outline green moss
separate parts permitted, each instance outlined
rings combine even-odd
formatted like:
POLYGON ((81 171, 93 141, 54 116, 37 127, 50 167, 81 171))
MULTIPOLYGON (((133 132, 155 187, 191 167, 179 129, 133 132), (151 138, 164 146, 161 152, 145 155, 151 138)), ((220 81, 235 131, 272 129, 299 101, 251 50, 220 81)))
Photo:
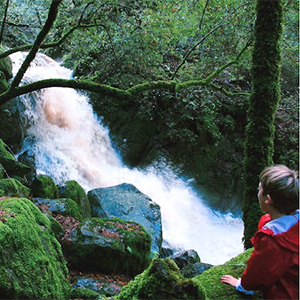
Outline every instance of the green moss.
POLYGON ((174 261, 168 259, 162 260, 164 259, 155 258, 147 269, 141 274, 135 277, 135 279, 122 289, 120 293, 116 298, 118 300, 141 299, 196 299, 200 300, 206 298, 205 293, 200 284, 194 279, 186 279, 180 274, 179 270, 174 261))
POLYGON ((69 198, 50 199, 38 198, 33 198, 34 203, 39 207, 46 205, 49 209, 50 211, 54 213, 59 214, 66 216, 71 216, 79 220, 82 220, 82 216, 81 211, 78 206, 76 202, 69 198))
MULTIPOLYGON (((10 58, 9 57, 5 57, 0 59, 0 71, 2 71, 5 76, 6 80, 7 80, 13 77, 12 68, 12 63, 10 58)), ((5 52, 5 49, 1 43, 0 48, 0 53, 1 53, 5 52)))
POLYGON ((258 0, 256 10, 257 16, 255 26, 255 41, 253 50, 252 75, 252 94, 250 98, 248 114, 248 123, 246 129, 245 158, 244 163, 244 197, 243 220, 245 225, 244 238, 246 248, 252 247, 250 239, 254 234, 257 228, 257 224, 261 215, 257 203, 257 196, 258 176, 263 169, 272 164, 272 160, 274 148, 274 121, 276 110, 278 106, 280 98, 280 86, 279 82, 280 74, 281 55, 280 46, 282 31, 282 1, 278 0, 270 1, 258 0))
POLYGON ((104 273, 126 274, 133 276, 143 271, 150 263, 151 238, 141 225, 131 222, 126 222, 119 219, 110 219, 90 218, 81 223, 77 228, 76 232, 72 234, 71 240, 63 244, 64 251, 69 258, 72 267, 82 270, 92 270, 104 273))
POLYGON ((91 212, 90 203, 88 198, 84 190, 76 181, 72 180, 64 183, 65 184, 59 187, 60 196, 66 198, 70 198, 76 202, 82 211, 83 217, 87 218, 91 217, 91 212))
POLYGON ((100 295, 100 294, 95 291, 89 289, 84 287, 78 287, 80 288, 72 289, 71 292, 71 299, 99 299, 100 295))
POLYGON ((233 287, 226 284, 221 284, 220 278, 224 275, 228 274, 233 276, 237 278, 241 277, 242 274, 245 269, 248 260, 253 250, 254 249, 248 249, 248 250, 234 258, 229 261, 223 265, 215 266, 207 270, 200 275, 195 278, 199 281, 206 292, 207 296, 207 299, 221 299, 219 300, 228 299, 232 300, 237 299, 262 299, 262 295, 256 292, 254 296, 248 296, 235 290, 233 287))
POLYGON ((0 182, 0 197, 4 196, 15 197, 28 197, 31 191, 31 190, 22 184, 17 180, 13 178, 8 178, 4 179, 1 179, 0 182))
POLYGON ((56 185, 51 177, 46 175, 40 175, 36 176, 31 186, 33 192, 33 196, 36 197, 46 198, 50 199, 54 199, 58 198, 58 189, 56 185))
POLYGON ((26 298, 35 299, 64 299, 68 298, 70 285, 67 279, 68 273, 60 245, 52 233, 49 219, 40 212, 36 206, 27 199, 23 198, 10 198, 0 202, 1 219, 0 226, 0 293, 1 297, 12 299, 22 299, 26 298))

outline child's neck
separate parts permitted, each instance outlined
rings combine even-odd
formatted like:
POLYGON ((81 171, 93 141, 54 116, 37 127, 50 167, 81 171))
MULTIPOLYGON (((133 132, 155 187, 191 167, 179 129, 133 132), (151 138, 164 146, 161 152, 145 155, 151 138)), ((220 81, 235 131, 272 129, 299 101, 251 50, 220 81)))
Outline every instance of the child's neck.
POLYGON ((268 213, 270 214, 271 220, 273 220, 286 215, 287 214, 282 213, 278 211, 276 211, 268 213))

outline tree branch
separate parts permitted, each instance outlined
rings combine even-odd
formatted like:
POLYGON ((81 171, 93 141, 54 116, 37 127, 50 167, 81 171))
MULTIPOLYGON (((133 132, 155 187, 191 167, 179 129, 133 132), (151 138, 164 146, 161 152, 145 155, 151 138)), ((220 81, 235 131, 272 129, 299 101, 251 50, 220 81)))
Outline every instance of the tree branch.
POLYGON ((176 69, 173 74, 171 78, 171 80, 175 80, 174 79, 179 70, 185 63, 187 59, 190 55, 196 48, 198 46, 203 43, 206 39, 208 37, 212 34, 219 28, 222 26, 223 26, 224 22, 240 8, 243 6, 247 5, 247 3, 245 3, 240 5, 236 8, 229 14, 225 17, 221 23, 215 27, 203 37, 202 38, 199 42, 195 44, 185 56, 182 61, 176 69))
POLYGON ((24 94, 39 90, 44 88, 57 87, 63 87, 89 91, 92 92, 100 93, 104 95, 112 96, 118 98, 131 98, 131 93, 125 90, 123 90, 106 85, 94 83, 89 81, 83 80, 58 79, 45 79, 25 85, 11 89, 0 95, 0 105, 4 104, 11 99, 24 94))
POLYGON ((46 21, 44 26, 38 35, 31 49, 14 79, 11 85, 11 89, 12 89, 18 86, 22 79, 27 69, 34 58, 42 43, 45 38, 49 32, 56 18, 58 11, 58 7, 62 0, 52 0, 52 2, 48 13, 48 17, 46 21))
POLYGON ((2 23, 0 35, 0 45, 2 42, 3 36, 5 24, 6 23, 7 13, 9 5, 9 0, 6 1, 5 11, 2 23))

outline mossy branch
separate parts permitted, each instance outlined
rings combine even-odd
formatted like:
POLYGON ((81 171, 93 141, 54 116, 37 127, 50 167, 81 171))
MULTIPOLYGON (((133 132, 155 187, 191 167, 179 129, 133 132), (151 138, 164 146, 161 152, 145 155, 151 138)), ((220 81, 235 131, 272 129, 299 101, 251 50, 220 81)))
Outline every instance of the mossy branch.
POLYGON ((214 78, 228 67, 235 64, 238 64, 239 60, 240 59, 242 55, 249 46, 253 42, 253 38, 250 38, 246 44, 238 54, 234 60, 232 60, 220 67, 207 77, 205 79, 206 82, 211 82, 214 78))
POLYGON ((133 87, 126 90, 129 93, 133 96, 141 93, 148 90, 155 89, 166 89, 172 91, 170 92, 175 92, 176 84, 176 82, 174 81, 151 81, 153 82, 148 82, 136 85, 133 87))
POLYGON ((76 89, 83 90, 87 90, 93 92, 100 93, 104 95, 112 96, 118 98, 131 98, 131 93, 127 91, 112 87, 107 85, 99 84, 84 80, 55 79, 46 79, 39 81, 35 82, 25 85, 11 89, 0 95, 0 105, 4 104, 11 99, 24 94, 39 90, 44 88, 57 87, 63 87, 76 89))

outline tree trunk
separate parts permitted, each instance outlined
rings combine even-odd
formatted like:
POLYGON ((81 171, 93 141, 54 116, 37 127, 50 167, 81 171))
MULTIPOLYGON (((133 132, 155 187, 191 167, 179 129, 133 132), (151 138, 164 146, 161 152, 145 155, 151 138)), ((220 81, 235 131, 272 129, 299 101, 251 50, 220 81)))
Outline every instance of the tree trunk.
POLYGON ((250 99, 248 114, 248 121, 246 129, 245 159, 244 162, 244 192, 243 219, 245 227, 244 232, 244 245, 246 249, 252 247, 250 239, 257 230, 257 225, 262 212, 259 206, 257 198, 259 178, 258 177, 261 171, 266 167, 272 164, 274 133, 275 133, 274 120, 280 97, 280 88, 279 84, 281 55, 280 54, 280 43, 282 32, 282 7, 281 0, 258 0, 256 9, 257 15, 255 26, 255 40, 252 61, 252 93, 250 99))

